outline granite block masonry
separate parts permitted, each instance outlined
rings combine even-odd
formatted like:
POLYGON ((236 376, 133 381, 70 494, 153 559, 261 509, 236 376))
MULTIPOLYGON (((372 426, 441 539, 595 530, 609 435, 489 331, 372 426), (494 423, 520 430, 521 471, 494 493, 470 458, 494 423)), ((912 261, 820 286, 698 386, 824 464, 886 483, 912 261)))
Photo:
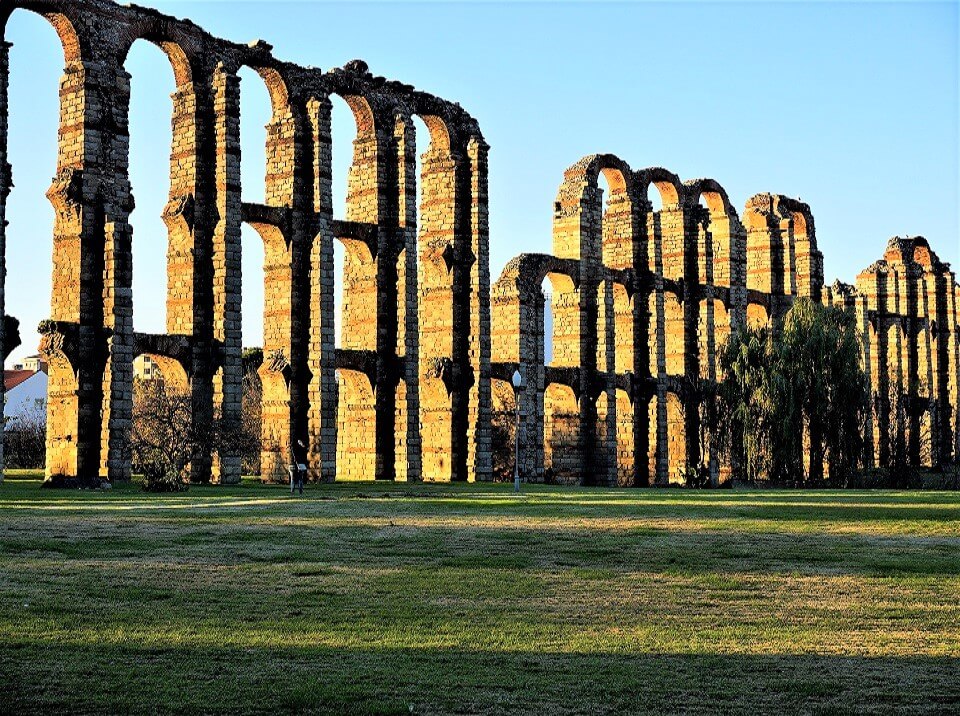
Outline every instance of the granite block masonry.
MULTIPOLYGON (((241 415, 241 228, 244 222, 257 231, 264 245, 262 475, 284 481, 294 441, 306 442, 311 480, 490 480, 494 423, 520 409, 520 469, 524 479, 609 485, 665 484, 681 480, 691 465, 706 465, 714 482, 737 469, 720 458, 712 437, 702 435, 702 385, 719 380, 718 349, 739 324, 776 320, 799 295, 845 307, 857 314, 875 404, 870 426, 871 465, 890 462, 888 433, 900 431, 909 461, 929 465, 958 459, 958 290, 955 276, 922 238, 892 239, 885 256, 849 285, 826 287, 810 207, 781 195, 760 193, 747 202, 742 221, 717 181, 683 181, 663 168, 635 171, 613 155, 588 156, 567 170, 554 207, 553 254, 521 254, 490 287, 487 146, 478 124, 460 105, 373 74, 360 59, 328 71, 283 62, 264 41, 241 45, 214 37, 189 21, 109 0, 6 0, 0 8, 0 31, 13 12, 35 12, 48 20, 61 38, 64 55, 57 168, 47 195, 55 211, 51 316, 41 324, 41 352, 49 367, 46 476, 129 481, 134 359, 151 356, 166 381, 190 392, 193 433, 238 427, 241 415), (174 72, 170 192, 162 217, 168 230, 166 332, 157 335, 133 332, 132 280, 133 198, 129 176, 129 76, 123 62, 138 38, 161 47, 174 72), (241 201, 240 68, 254 69, 268 90, 272 107, 266 142, 266 194, 259 204, 241 201), (344 220, 333 219, 331 98, 345 100, 357 121, 344 220), (545 363, 543 278, 553 285, 553 359, 545 363), (430 136, 418 177, 414 117, 421 117, 430 136), (333 294, 338 280, 344 286, 339 348, 333 294), (335 276, 334 242, 344 246, 343 275, 335 276), (524 390, 504 389, 516 369, 524 376, 524 390), (653 186, 663 206, 655 211, 646 195, 653 186), (602 173, 610 189, 605 200, 597 179, 602 173)), ((15 185, 7 158, 9 45, 0 36, 0 262, 5 262, 6 202, 15 185)), ((241 458, 228 440, 213 451, 197 444, 190 465, 193 481, 238 482, 241 458)))

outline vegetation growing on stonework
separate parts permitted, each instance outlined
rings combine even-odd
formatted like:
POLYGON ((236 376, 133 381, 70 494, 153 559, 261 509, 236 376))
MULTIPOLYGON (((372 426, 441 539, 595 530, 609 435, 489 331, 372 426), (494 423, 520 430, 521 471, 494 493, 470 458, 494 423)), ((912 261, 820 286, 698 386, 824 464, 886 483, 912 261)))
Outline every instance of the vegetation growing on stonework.
POLYGON ((777 326, 745 327, 732 336, 722 352, 721 362, 725 377, 719 389, 720 411, 729 427, 723 434, 725 446, 748 480, 766 479, 784 485, 820 485, 826 483, 842 486, 862 462, 865 446, 863 431, 869 408, 867 382, 861 363, 859 343, 852 315, 837 308, 823 306, 806 299, 798 299, 777 326))

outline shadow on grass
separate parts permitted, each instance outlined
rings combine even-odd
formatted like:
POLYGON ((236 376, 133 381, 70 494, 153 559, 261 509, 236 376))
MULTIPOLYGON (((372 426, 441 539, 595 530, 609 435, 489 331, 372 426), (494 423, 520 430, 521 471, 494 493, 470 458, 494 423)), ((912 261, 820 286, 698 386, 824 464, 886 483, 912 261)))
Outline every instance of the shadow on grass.
POLYGON ((51 712, 273 713, 278 712, 374 714, 480 713, 503 714, 714 713, 829 713, 833 714, 892 713, 956 713, 960 706, 960 672, 956 658, 871 658, 786 654, 760 655, 595 653, 584 654, 543 651, 485 651, 452 649, 306 648, 191 649, 173 646, 160 648, 47 646, 10 642, 0 647, 0 680, 5 686, 5 708, 21 714, 51 712))

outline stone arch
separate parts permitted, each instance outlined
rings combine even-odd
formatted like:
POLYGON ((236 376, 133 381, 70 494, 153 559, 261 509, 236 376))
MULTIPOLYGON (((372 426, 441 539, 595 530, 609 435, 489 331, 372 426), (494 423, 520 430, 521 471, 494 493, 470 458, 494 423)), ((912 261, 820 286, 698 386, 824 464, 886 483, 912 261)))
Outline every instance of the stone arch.
MULTIPOLYGON (((635 411, 635 406, 627 391, 621 388, 614 390, 616 415, 615 430, 616 481, 619 486, 635 486, 637 482, 636 450, 635 411)), ((646 409, 646 405, 640 404, 636 409, 646 409)))
POLYGON ((669 293, 665 293, 663 306, 664 324, 664 335, 662 339, 664 347, 665 374, 675 376, 681 376, 685 374, 686 368, 686 348, 684 338, 687 332, 686 317, 683 304, 679 298, 669 293))
POLYGON ((145 351, 134 351, 134 360, 143 357, 150 359, 158 368, 165 386, 179 392, 188 392, 190 383, 189 367, 184 364, 181 358, 145 351))
POLYGON ((65 65, 81 62, 90 52, 86 37, 77 32, 78 25, 82 27, 82 22, 78 24, 75 20, 71 18, 69 12, 54 11, 46 11, 30 8, 23 8, 7 7, 0 10, 0 39, 4 36, 7 21, 12 14, 21 9, 44 18, 53 28, 59 37, 63 51, 65 65))
POLYGON ((580 411, 577 397, 572 387, 558 383, 551 383, 546 386, 544 397, 544 458, 545 472, 550 482, 561 483, 579 483, 583 474, 582 444, 580 411))
POLYGON ((712 261, 700 278, 701 282, 718 286, 729 287, 742 285, 745 277, 741 275, 745 269, 743 252, 745 248, 745 233, 738 215, 729 198, 725 189, 713 179, 699 179, 686 182, 685 185, 691 204, 701 200, 707 211, 709 220, 710 246, 702 249, 709 249, 712 261))
POLYGON ((630 267, 636 254, 636 206, 634 188, 634 173, 626 162, 612 154, 598 154, 584 157, 566 170, 555 203, 553 234, 554 252, 558 257, 607 264, 618 267, 630 267), (599 178, 602 174, 610 190, 605 211, 599 178))
POLYGON ((687 448, 686 422, 684 414, 685 406, 683 398, 677 392, 669 391, 664 396, 666 420, 666 442, 665 446, 669 468, 668 483, 683 483, 686 466, 687 448))
POLYGON ((137 181, 144 172, 165 161, 165 168, 156 167, 167 176, 166 201, 161 193, 142 196, 130 212, 131 246, 130 306, 133 329, 140 332, 150 331, 158 333, 188 331, 192 323, 192 309, 189 292, 193 286, 191 262, 195 208, 190 178, 180 173, 181 162, 190 165, 189 173, 195 172, 192 158, 179 158, 176 147, 190 141, 196 132, 195 114, 182 108, 193 103, 189 81, 190 69, 179 71, 188 76, 186 91, 171 54, 175 51, 184 54, 175 43, 163 43, 142 36, 132 39, 123 57, 123 68, 130 78, 129 103, 125 111, 129 151, 123 159, 133 195, 139 194, 137 181), (166 128, 144 133, 147 126, 139 126, 148 116, 143 109, 153 109, 169 118, 166 128), (145 77, 155 69, 164 73, 163 81, 148 84, 145 77), (191 313, 185 325, 173 326, 174 319, 187 317, 168 315, 172 312, 191 313), (145 322, 144 308, 158 314, 153 322, 145 322), (172 87, 169 104, 163 102, 164 88, 172 87))
POLYGON ((678 176, 661 167, 652 167, 636 171, 634 181, 636 194, 642 203, 639 220, 640 229, 643 233, 647 250, 647 266, 650 271, 672 280, 680 280, 685 274, 684 262, 686 245, 685 222, 683 207, 685 194, 683 185, 678 176), (662 208, 655 212, 647 199, 648 192, 655 187, 661 198, 662 208))
POLYGON ((752 328, 756 328, 769 325, 770 318, 767 306, 763 303, 752 301, 748 303, 746 311, 746 325, 752 328))
POLYGON ((376 432, 376 403, 375 390, 368 375, 363 371, 338 367, 338 382, 337 476, 342 480, 368 480, 380 474, 377 468, 376 432))
MULTIPOLYGON (((518 407, 516 392, 511 381, 492 377, 491 382, 492 405, 491 410, 493 428, 491 446, 493 453, 493 476, 495 480, 506 481, 512 479, 515 463, 518 458, 516 447, 517 411, 518 407)), ((530 479, 528 475, 521 466, 520 473, 522 478, 530 479)), ((521 444, 521 452, 527 447, 521 444)))

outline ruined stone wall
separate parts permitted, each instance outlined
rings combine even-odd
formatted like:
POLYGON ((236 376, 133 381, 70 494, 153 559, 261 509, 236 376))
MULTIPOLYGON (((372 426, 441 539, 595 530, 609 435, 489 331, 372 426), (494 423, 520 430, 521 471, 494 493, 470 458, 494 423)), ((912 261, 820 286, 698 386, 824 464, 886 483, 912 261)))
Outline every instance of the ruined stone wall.
POLYGON ((824 301, 854 312, 862 338, 863 361, 867 374, 872 410, 866 430, 869 464, 879 466, 894 464, 933 466, 956 460, 960 453, 957 431, 960 418, 960 399, 957 389, 960 372, 960 325, 958 321, 956 276, 947 263, 942 263, 923 237, 895 237, 889 240, 883 257, 860 273, 854 286, 837 282, 825 290, 824 301))
MULTIPOLYGON (((264 240, 264 340, 261 466, 266 479, 285 480, 296 440, 306 443, 311 479, 486 480, 492 476, 492 430, 512 435, 508 411, 520 414, 519 465, 524 479, 609 485, 682 483, 693 469, 716 482, 737 469, 723 462, 701 416, 704 392, 721 378, 717 354, 737 326, 777 320, 798 296, 843 305, 857 315, 874 406, 868 427, 873 463, 939 464, 960 455, 958 289, 954 275, 921 238, 892 240, 883 259, 862 273, 855 286, 826 287, 810 207, 782 195, 758 194, 747 202, 742 220, 717 181, 683 181, 662 167, 635 171, 614 155, 589 156, 567 169, 554 206, 553 254, 524 254, 511 261, 490 288, 487 147, 477 124, 460 106, 372 74, 361 60, 327 72, 279 61, 265 42, 237 45, 152 10, 100 0, 13 0, 0 6, 0 29, 13 11, 36 11, 55 27, 64 50, 57 171, 47 195, 55 210, 52 311, 41 327, 41 351, 49 365, 47 475, 129 480, 133 359, 150 354, 167 380, 190 393, 193 434, 209 435, 218 423, 228 431, 239 425, 241 400, 241 225, 246 221, 264 240), (158 45, 175 73, 169 199, 162 216, 168 229, 166 332, 160 336, 133 332, 131 190, 128 171, 130 78, 123 66, 131 45, 140 38, 158 45), (256 70, 271 96, 263 201, 241 203, 238 71, 245 66, 256 70), (335 220, 331 184, 331 95, 343 97, 357 121, 344 220, 335 220), (426 123, 430 142, 417 177, 414 115, 426 123), (341 337, 335 337, 334 292, 338 278, 344 289, 341 337), (551 284, 552 336, 545 336, 543 280, 551 284), (334 275, 334 242, 345 247, 343 275, 334 275), (548 366, 543 358, 548 339, 554 353, 548 366)), ((9 44, 0 42, 0 276, 5 271, 6 200, 14 184, 7 160, 7 85, 9 44)), ((191 463, 193 479, 235 482, 240 478, 240 458, 228 440, 213 450, 198 442, 191 463)))
MULTIPOLYGON (((63 42, 65 69, 61 90, 58 170, 48 195, 56 211, 51 318, 43 323, 41 350, 49 364, 47 475, 129 480, 133 359, 146 353, 154 357, 166 377, 190 390, 194 433, 208 436, 218 420, 227 431, 239 425, 241 397, 241 222, 250 223, 264 240, 264 348, 261 464, 266 478, 285 480, 294 440, 306 443, 312 479, 490 479, 490 347, 486 145, 476 122, 458 105, 371 74, 360 60, 327 72, 279 61, 264 42, 243 46, 215 38, 193 24, 148 9, 100 0, 15 0, 0 7, 0 28, 13 11, 33 11, 50 20, 63 42), (174 70, 170 194, 163 216, 168 229, 167 330, 163 336, 133 333, 131 190, 128 175, 130 77, 123 68, 127 52, 138 38, 154 43, 165 52, 174 70), (262 202, 241 204, 238 70, 254 68, 269 90, 273 114, 267 129, 266 191, 262 202), (345 221, 334 221, 331 184, 331 101, 333 93, 347 101, 357 122, 345 221), (345 246, 343 331, 339 350, 334 333, 334 240, 345 246), (431 134, 422 177, 416 177, 414 115, 422 117, 431 134), (416 206, 416 181, 422 181, 422 204, 416 206)), ((240 458, 227 440, 214 451, 198 443, 191 462, 192 479, 234 482, 240 478, 240 458)), ((0 212, 12 185, 6 161, 8 44, 0 48, 0 212)))
POLYGON ((817 245, 813 216, 808 205, 781 195, 757 194, 747 202, 742 222, 719 183, 704 179, 685 182, 661 167, 633 172, 622 160, 610 155, 588 156, 567 170, 555 204, 554 255, 524 254, 510 262, 492 288, 494 376, 505 380, 517 369, 523 376, 519 460, 525 480, 635 485, 679 483, 695 468, 715 483, 733 473, 737 466, 725 463, 702 417, 705 390, 722 378, 717 356, 733 330, 750 322, 765 323, 781 318, 798 296, 843 306, 856 313, 874 404, 868 427, 873 464, 890 465, 892 445, 900 444, 908 464, 934 465, 957 459, 960 364, 956 278, 921 238, 892 240, 883 259, 859 275, 856 286, 823 287, 823 259, 817 245), (549 276, 553 287, 553 360, 544 366, 544 297, 539 286, 549 276), (663 206, 656 211, 646 196, 655 188, 663 206), (603 173, 610 191, 605 203, 597 179, 603 173), (903 417, 896 419, 890 401, 898 402, 903 417))

